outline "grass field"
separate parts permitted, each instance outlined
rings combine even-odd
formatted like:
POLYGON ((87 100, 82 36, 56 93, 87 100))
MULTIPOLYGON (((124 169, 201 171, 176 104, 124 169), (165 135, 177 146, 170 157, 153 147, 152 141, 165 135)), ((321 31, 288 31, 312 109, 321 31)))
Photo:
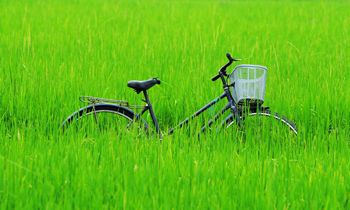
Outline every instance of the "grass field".
POLYGON ((275 1, 158 1, 26 0, 0 0, 0 208, 5 209, 243 209, 349 209, 350 189, 350 69, 350 3, 346 1, 279 2, 275 1), (269 67, 265 104, 296 122, 300 133, 296 138, 280 126, 261 133, 251 125, 243 136, 236 133, 209 133, 198 140, 194 134, 198 129, 201 121, 207 119, 216 110, 210 110, 208 115, 190 124, 189 132, 180 130, 176 135, 164 138, 161 144, 154 135, 150 137, 108 132, 98 133, 92 138, 72 133, 61 135, 59 129, 61 122, 72 112, 83 105, 77 98, 83 94, 111 98, 127 99, 132 103, 140 103, 142 97, 126 87, 127 80, 156 77, 166 82, 149 91, 162 130, 168 129, 222 92, 222 86, 219 82, 213 83, 210 79, 226 61, 226 51, 244 60, 240 63, 260 64, 269 67))

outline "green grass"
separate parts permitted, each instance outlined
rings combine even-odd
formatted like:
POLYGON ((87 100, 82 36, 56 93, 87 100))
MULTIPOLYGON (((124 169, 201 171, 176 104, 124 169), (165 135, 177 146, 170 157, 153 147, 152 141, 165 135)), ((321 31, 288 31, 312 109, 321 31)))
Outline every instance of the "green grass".
POLYGON ((350 51, 350 4, 346 1, 298 2, 252 1, 242 2, 220 1, 94 1, 90 0, 60 1, 14 1, 0 0, 0 208, 5 209, 69 209, 73 208, 100 209, 120 208, 136 209, 349 209, 350 189, 350 112, 349 63, 350 51), (146 79, 157 76, 166 83, 151 89, 149 93, 162 129, 166 130, 222 92, 222 84, 209 81, 220 66, 226 62, 225 52, 244 59, 242 63, 260 64, 269 67, 265 104, 296 122, 301 135, 294 137, 278 126, 270 132, 256 133, 257 129, 249 127, 244 136, 231 132, 211 133, 198 139, 194 134, 202 120, 209 118, 213 110, 201 120, 192 122, 188 132, 181 131, 160 143, 155 136, 136 138, 128 133, 117 135, 113 132, 99 133, 93 138, 86 138, 79 134, 60 135, 59 124, 71 113, 82 105, 77 98, 81 95, 91 95, 110 98, 126 99, 133 103, 141 103, 141 97, 125 86, 127 81, 133 79, 146 79))

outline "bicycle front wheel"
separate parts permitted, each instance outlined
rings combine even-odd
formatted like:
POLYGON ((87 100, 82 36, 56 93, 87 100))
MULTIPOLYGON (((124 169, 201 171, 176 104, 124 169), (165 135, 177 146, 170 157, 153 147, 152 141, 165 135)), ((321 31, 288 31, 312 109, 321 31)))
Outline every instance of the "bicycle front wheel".
POLYGON ((147 129, 147 124, 143 122, 141 123, 134 123, 135 115, 130 109, 125 107, 117 105, 111 104, 96 104, 94 105, 90 105, 82 108, 72 114, 63 122, 61 127, 63 132, 67 132, 68 131, 81 133, 85 135, 99 135, 104 132, 111 132, 114 134, 122 134, 128 131, 139 132, 141 128, 147 129), (140 124, 144 124, 141 127, 140 124), (137 126, 134 125, 137 124, 137 126))
MULTIPOLYGON (((249 113, 245 114, 240 118, 242 126, 245 131, 254 132, 261 132, 259 133, 268 132, 279 132, 288 131, 288 130, 296 135, 299 134, 295 123, 289 120, 285 116, 281 116, 277 113, 272 113, 269 109, 263 108, 260 110, 251 110, 249 113)), ((224 125, 227 128, 231 128, 237 125, 235 119, 231 113, 225 120, 224 125)))

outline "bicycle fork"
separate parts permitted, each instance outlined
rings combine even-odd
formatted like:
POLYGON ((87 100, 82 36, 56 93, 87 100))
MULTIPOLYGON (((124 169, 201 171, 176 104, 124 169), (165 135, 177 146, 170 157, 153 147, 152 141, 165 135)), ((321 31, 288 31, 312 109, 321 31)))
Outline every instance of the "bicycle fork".
POLYGON ((232 113, 233 114, 237 125, 239 126, 241 125, 241 121, 238 109, 237 108, 235 101, 233 99, 228 85, 226 85, 225 87, 224 85, 224 90, 226 94, 232 113))

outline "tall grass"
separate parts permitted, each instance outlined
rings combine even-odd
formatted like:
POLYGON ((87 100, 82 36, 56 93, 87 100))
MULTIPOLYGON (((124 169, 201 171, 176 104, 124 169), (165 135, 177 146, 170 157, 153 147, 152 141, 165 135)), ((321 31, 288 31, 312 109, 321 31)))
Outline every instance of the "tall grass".
MULTIPOLYGON (((280 2, 180 1, 168 2, 146 1, 94 1, 90 0, 60 1, 5 1, 0 1, 0 134, 0 207, 10 209, 54 209, 87 208, 91 209, 128 208, 142 209, 159 208, 165 209, 174 208, 192 209, 214 208, 219 209, 244 208, 261 209, 266 208, 323 209, 349 208, 350 187, 349 142, 350 138, 349 49, 350 19, 348 13, 350 6, 348 2, 280 2), (60 135, 59 126, 66 116, 82 105, 77 98, 81 95, 93 95, 102 97, 126 99, 133 103, 141 103, 141 97, 125 86, 128 80, 158 77, 165 82, 149 91, 161 128, 166 130, 222 92, 222 84, 209 81, 220 66, 226 62, 225 52, 243 59, 242 63, 260 64, 269 67, 265 104, 294 120, 298 126, 300 134, 296 139, 278 127, 271 132, 257 133, 254 127, 243 136, 236 133, 210 133, 200 138, 181 131, 160 143, 155 136, 135 138, 131 135, 106 132, 93 139, 78 134, 60 135)), ((190 132, 198 129, 199 120, 191 123, 190 132)))

